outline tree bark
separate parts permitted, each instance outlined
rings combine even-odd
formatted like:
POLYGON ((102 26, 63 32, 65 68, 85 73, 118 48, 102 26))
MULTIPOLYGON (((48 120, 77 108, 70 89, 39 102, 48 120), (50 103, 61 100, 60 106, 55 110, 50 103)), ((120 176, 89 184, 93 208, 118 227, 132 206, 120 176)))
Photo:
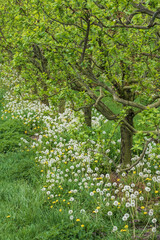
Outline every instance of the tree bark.
MULTIPOLYGON (((41 99, 41 102, 46 105, 49 106, 49 104, 48 95, 45 93, 44 93, 41 99)), ((42 87, 43 91, 46 92, 48 91, 48 87, 46 83, 41 79, 40 80, 42 87)))
MULTIPOLYGON (((121 163, 124 165, 131 164, 132 153, 132 149, 131 151, 133 144, 133 132, 127 128, 127 126, 123 123, 121 126, 121 163)), ((129 111, 126 117, 125 118, 126 121, 132 126, 133 126, 133 121, 134 115, 132 110, 129 110, 129 111)))
POLYGON ((59 106, 59 111, 58 109, 59 113, 64 113, 65 109, 66 100, 62 98, 60 101, 59 106))
POLYGON ((83 111, 84 113, 85 122, 87 126, 91 127, 92 125, 92 115, 91 110, 92 112, 92 107, 85 107, 83 111))

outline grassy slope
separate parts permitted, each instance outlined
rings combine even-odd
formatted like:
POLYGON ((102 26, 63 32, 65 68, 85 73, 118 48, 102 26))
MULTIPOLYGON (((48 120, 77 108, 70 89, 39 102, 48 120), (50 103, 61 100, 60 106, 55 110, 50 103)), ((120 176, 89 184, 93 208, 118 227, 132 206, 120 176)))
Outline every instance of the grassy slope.
MULTIPOLYGON (((27 152, 22 152, 19 151, 15 152, 9 152, 5 154, 0 153, 0 215, 0 240, 21 240, 42 239, 38 235, 42 233, 47 232, 53 226, 55 221, 55 217, 53 213, 50 209, 45 203, 43 192, 40 190, 42 187, 42 180, 40 174, 40 169, 36 165, 34 161, 34 157, 31 153, 27 152)), ((0 124, 2 124, 2 120, 0 120, 0 124)))

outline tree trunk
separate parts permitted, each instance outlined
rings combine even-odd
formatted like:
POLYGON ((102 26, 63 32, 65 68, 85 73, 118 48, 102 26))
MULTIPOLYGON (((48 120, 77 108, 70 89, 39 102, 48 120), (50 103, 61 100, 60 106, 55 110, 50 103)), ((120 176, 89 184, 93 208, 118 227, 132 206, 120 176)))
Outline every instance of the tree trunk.
POLYGON ((91 118, 92 120, 92 115, 91 110, 92 112, 92 107, 85 107, 83 111, 84 113, 85 122, 87 126, 91 127, 92 123, 91 118))
POLYGON ((42 103, 48 106, 49 108, 49 105, 48 96, 44 94, 42 100, 41 98, 41 103, 42 103))
MULTIPOLYGON (((48 96, 46 93, 44 93, 41 99, 41 102, 49 107, 49 103, 48 96)), ((46 83, 41 80, 41 83, 43 91, 46 92, 48 91, 48 87, 46 83)))
MULTIPOLYGON (((133 145, 133 132, 130 131, 124 123, 121 126, 121 163, 124 165, 131 164, 132 153, 131 149, 133 145)), ((134 115, 132 110, 129 110, 129 111, 126 117, 125 118, 126 121, 132 126, 133 126, 133 119, 134 115)))
POLYGON ((66 100, 62 98, 60 101, 59 106, 59 113, 64 113, 65 109, 66 100))

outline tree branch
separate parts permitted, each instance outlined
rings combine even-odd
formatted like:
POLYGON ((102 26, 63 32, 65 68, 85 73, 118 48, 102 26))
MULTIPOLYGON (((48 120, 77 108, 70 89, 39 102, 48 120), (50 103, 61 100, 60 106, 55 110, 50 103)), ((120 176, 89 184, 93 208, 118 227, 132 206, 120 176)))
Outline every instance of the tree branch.
POLYGON ((156 102, 147 106, 146 108, 156 108, 160 106, 160 97, 159 100, 156 102))
POLYGON ((102 27, 107 28, 111 28, 109 29, 116 28, 127 28, 144 29, 148 29, 154 27, 155 25, 159 25, 158 23, 154 22, 156 18, 160 19, 160 8, 159 10, 158 8, 156 12, 150 11, 150 10, 146 8, 141 4, 132 3, 132 4, 135 8, 139 8, 136 11, 129 15, 127 20, 126 23, 123 23, 120 18, 119 21, 116 22, 119 23, 112 26, 107 26, 99 19, 95 16, 94 17, 99 21, 92 24, 94 24, 102 28, 102 27), (142 14, 143 13, 152 16, 152 17, 148 25, 147 26, 135 25, 128 25, 130 24, 133 17, 138 14, 142 14))
MULTIPOLYGON (((132 6, 140 10, 139 11, 139 12, 144 13, 148 15, 153 16, 155 12, 152 11, 147 8, 146 8, 140 3, 141 4, 137 4, 133 2, 132 3, 131 2, 132 6)), ((156 18, 160 19, 160 14, 159 12, 156 16, 156 18)))
MULTIPOLYGON (((114 114, 102 101, 98 101, 97 105, 95 107, 99 112, 109 120, 115 120, 117 117, 118 116, 114 114)), ((83 80, 81 76, 78 72, 76 68, 72 65, 71 66, 75 72, 77 76, 78 80, 78 83, 82 88, 83 89, 87 92, 91 99, 92 99, 96 102, 97 101, 97 97, 96 95, 90 88, 83 80)))
POLYGON ((140 162, 143 158, 145 154, 148 147, 148 144, 154 140, 153 138, 152 138, 148 140, 145 144, 142 152, 140 156, 137 161, 130 166, 130 167, 123 169, 120 170, 120 172, 127 171, 128 172, 130 170, 140 162))
POLYGON ((113 95, 113 99, 117 102, 124 104, 122 105, 130 106, 141 109, 141 110, 145 110, 149 108, 156 108, 160 106, 160 99, 156 102, 152 104, 150 104, 146 106, 145 106, 141 104, 130 101, 120 98, 114 93, 113 95))
POLYGON ((95 4, 98 8, 103 9, 107 9, 103 6, 105 5, 100 4, 98 1, 94 1, 95 4))
POLYGON ((100 86, 109 92, 110 92, 113 97, 113 99, 117 102, 122 103, 124 105, 134 107, 142 110, 146 110, 148 108, 152 108, 156 107, 156 108, 160 106, 160 99, 156 102, 152 104, 145 106, 139 103, 138 103, 131 101, 126 100, 119 97, 117 95, 113 88, 109 87, 105 84, 104 83, 99 81, 93 73, 91 69, 87 69, 87 71, 86 71, 79 66, 77 66, 78 68, 82 73, 82 74, 86 75, 86 76, 97 84, 97 86, 100 86))
POLYGON ((140 53, 143 55, 149 57, 154 57, 158 59, 160 59, 160 56, 156 55, 157 54, 147 53, 140 53))
POLYGON ((124 24, 119 24, 111 26, 107 26, 100 22, 99 23, 95 22, 94 21, 94 25, 96 25, 102 28, 103 27, 107 29, 122 28, 126 28, 130 29, 128 28, 137 29, 145 29, 143 30, 148 29, 149 29, 156 25, 160 25, 160 24, 156 23, 155 22, 152 26, 148 26, 134 25, 129 25, 122 23, 124 24))
POLYGON ((154 24, 154 22, 156 18, 160 13, 160 9, 158 9, 153 15, 152 20, 151 18, 149 25, 148 23, 148 27, 152 27, 154 24))
POLYGON ((87 46, 88 39, 89 35, 90 27, 90 21, 88 18, 87 26, 86 35, 84 40, 84 44, 83 51, 81 57, 80 63, 82 63, 84 59, 85 53, 87 46))
POLYGON ((139 131, 137 130, 132 126, 124 119, 122 119, 121 122, 123 122, 125 124, 129 131, 133 132, 134 134, 138 133, 142 133, 148 135, 146 136, 151 136, 151 134, 154 134, 158 136, 159 134, 159 132, 157 131, 139 131))
POLYGON ((85 108, 88 108, 93 106, 93 104, 87 105, 82 106, 76 109, 75 110, 74 103, 71 99, 71 103, 72 107, 71 105, 72 110, 77 111, 79 111, 85 108))
POLYGON ((100 95, 97 99, 94 105, 92 106, 96 107, 96 106, 103 97, 105 96, 102 90, 102 87, 100 87, 100 95))

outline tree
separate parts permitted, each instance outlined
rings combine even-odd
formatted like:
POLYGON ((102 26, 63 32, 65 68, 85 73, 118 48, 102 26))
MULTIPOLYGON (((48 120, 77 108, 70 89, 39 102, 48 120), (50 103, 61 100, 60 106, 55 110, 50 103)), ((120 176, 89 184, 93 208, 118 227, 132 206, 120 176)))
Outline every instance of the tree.
MULTIPOLYGON (((116 102, 121 103, 123 109, 125 109, 125 116, 121 122, 121 162, 126 164, 131 162, 131 150, 133 146, 133 136, 137 131, 134 127, 134 119, 136 115, 147 109, 156 108, 160 106, 159 89, 157 85, 159 78, 158 55, 159 49, 158 45, 159 41, 158 25, 160 10, 155 9, 155 5, 152 3, 153 11, 149 9, 149 4, 145 3, 138 4, 132 1, 91 1, 58 1, 40 4, 43 12, 50 23, 48 30, 54 37, 58 43, 57 48, 67 63, 69 71, 75 76, 74 80, 78 86, 86 92, 94 102, 94 107, 104 115, 107 119, 116 121, 120 118, 108 107, 103 100, 109 94, 116 102), (59 31, 55 34, 52 26, 59 23, 59 31), (96 94, 99 87, 99 96, 96 94)), ((150 134, 148 131, 144 133, 150 134)))
MULTIPOLYGON (((137 115, 145 116, 146 112, 154 113, 154 110, 160 106, 159 83, 159 42, 160 38, 159 29, 160 10, 157 7, 158 2, 155 0, 151 2, 135 3, 135 1, 105 1, 107 0, 95 1, 88 0, 48 1, 35 0, 26 2, 27 4, 20 2, 16 10, 12 8, 12 16, 14 17, 13 30, 13 34, 11 38, 15 40, 13 55, 13 62, 18 65, 17 59, 19 59, 19 63, 23 69, 22 73, 26 76, 27 71, 34 70, 34 74, 40 75, 40 78, 34 80, 36 85, 39 81, 42 88, 43 98, 49 98, 48 92, 52 92, 53 87, 58 79, 70 88, 75 89, 89 96, 91 100, 88 105, 83 107, 94 107, 108 119, 119 122, 121 130, 121 163, 126 164, 131 163, 133 140, 133 136, 142 129, 136 130, 134 120, 137 115), (120 104, 120 110, 123 114, 117 115, 111 110, 109 105, 104 99, 109 96, 113 101, 120 104), (33 51, 35 47, 38 51, 33 51)), ((143 131, 143 136, 153 136, 153 131, 156 139, 159 133, 159 123, 156 125, 152 125, 148 131, 143 131)))

